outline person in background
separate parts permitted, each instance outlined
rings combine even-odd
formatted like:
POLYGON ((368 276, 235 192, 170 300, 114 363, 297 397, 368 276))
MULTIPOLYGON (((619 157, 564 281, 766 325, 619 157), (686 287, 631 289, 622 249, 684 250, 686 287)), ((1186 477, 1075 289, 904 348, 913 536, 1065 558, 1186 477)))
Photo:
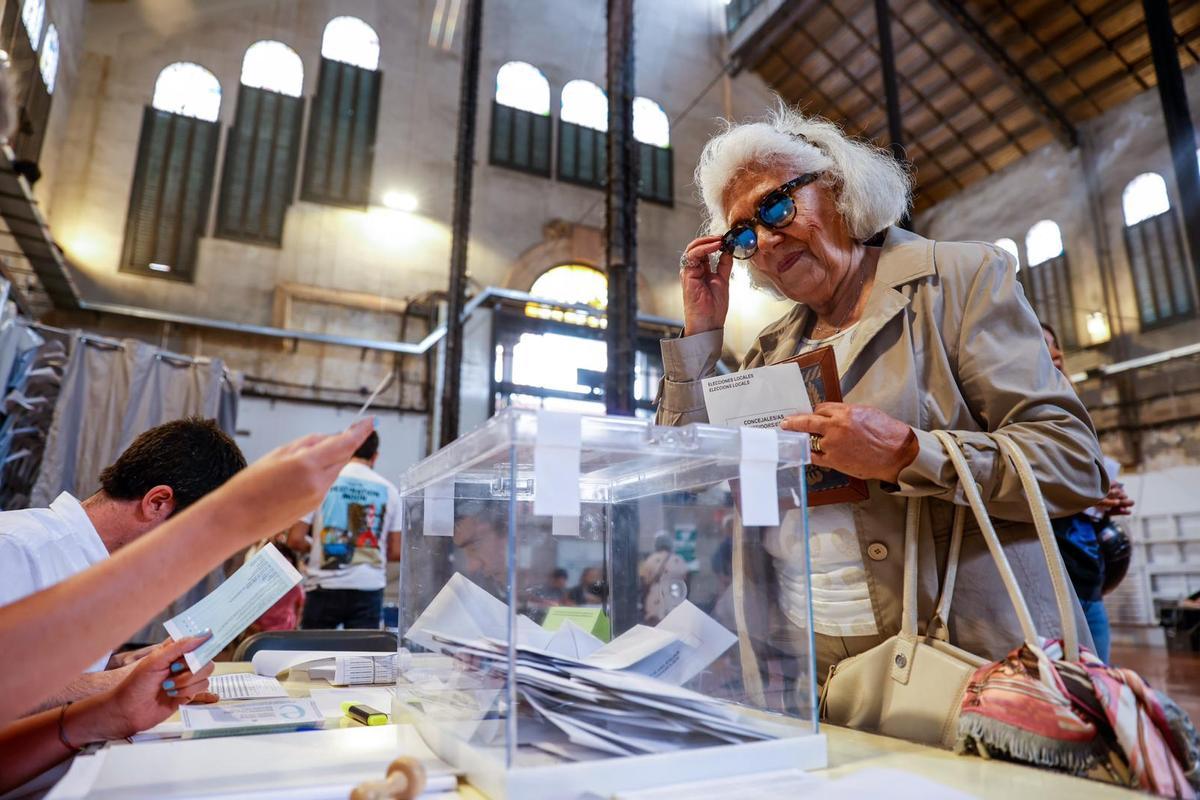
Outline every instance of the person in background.
POLYGON ((378 629, 381 621, 387 560, 399 561, 402 550, 402 533, 399 526, 401 499, 397 487, 373 469, 378 457, 380 440, 377 432, 372 431, 337 478, 318 510, 293 526, 289 533, 288 544, 295 552, 308 552, 308 576, 304 582, 307 593, 301 627, 307 629, 378 629))
POLYGON ((543 585, 535 587, 533 591, 534 598, 532 604, 537 610, 544 612, 553 607, 567 604, 568 584, 568 573, 566 569, 559 567, 550 572, 548 581, 543 585))
POLYGON ((645 624, 655 625, 686 597, 686 580, 688 573, 687 563, 678 555, 674 553, 671 534, 661 530, 655 537, 654 544, 655 550, 641 564, 638 569, 642 593, 642 610, 645 624))
MULTIPOLYGON (((99 490, 81 502, 65 491, 46 508, 0 512, 0 606, 8 605, 28 595, 42 591, 103 560, 138 539, 217 488, 246 466, 246 459, 235 442, 212 421, 193 417, 165 423, 140 434, 111 466, 101 472, 99 490)), ((106 653, 81 676, 48 700, 46 707, 80 699, 115 686, 128 674, 131 664, 152 648, 114 655, 106 653)))
MULTIPOLYGON (((1054 519, 1052 523, 1066 569, 1078 596, 1094 642, 1096 654, 1107 664, 1110 657, 1110 626, 1101 591, 1105 580, 1105 563, 1099 540, 1098 533, 1108 518, 1130 514, 1134 503, 1126 494, 1121 483, 1112 482, 1105 498, 1091 509, 1070 516, 1054 519)), ((1043 322, 1040 326, 1054 366, 1063 374, 1068 376, 1056 333, 1051 326, 1043 322)))
POLYGON ((607 586, 603 578, 603 570, 597 566, 585 568, 581 573, 580 582, 567 593, 570 604, 577 606, 593 606, 600 605, 604 600, 607 594, 607 586))
POLYGON ((568 571, 560 567, 554 569, 551 575, 550 584, 546 590, 547 598, 551 600, 557 605, 561 605, 566 602, 568 589, 568 571))

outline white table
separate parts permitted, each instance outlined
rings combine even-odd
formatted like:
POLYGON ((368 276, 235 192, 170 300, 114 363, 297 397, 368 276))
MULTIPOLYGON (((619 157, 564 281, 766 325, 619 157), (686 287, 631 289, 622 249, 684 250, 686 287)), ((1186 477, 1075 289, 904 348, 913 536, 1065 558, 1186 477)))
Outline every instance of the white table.
MULTIPOLYGON (((350 787, 364 780, 381 778, 385 766, 399 754, 433 757, 410 725, 360 726, 304 732, 110 746, 99 755, 96 774, 87 797, 96 800, 193 800, 236 797, 251 800, 279 797, 300 800, 347 796, 350 787)), ((911 773, 980 798, 1011 800, 1015 798, 1053 797, 1057 800, 1094 800, 1141 796, 1112 786, 1014 764, 969 757, 895 739, 824 725, 829 747, 829 767, 817 773, 834 779, 878 767, 911 773)), ((284 683, 291 696, 306 697, 311 689, 328 685, 323 681, 289 680, 284 683)), ((218 673, 249 671, 249 664, 219 664, 218 673)), ((456 796, 479 800, 482 795, 464 786, 456 796)), ((72 771, 71 778, 81 777, 78 764, 72 771)))

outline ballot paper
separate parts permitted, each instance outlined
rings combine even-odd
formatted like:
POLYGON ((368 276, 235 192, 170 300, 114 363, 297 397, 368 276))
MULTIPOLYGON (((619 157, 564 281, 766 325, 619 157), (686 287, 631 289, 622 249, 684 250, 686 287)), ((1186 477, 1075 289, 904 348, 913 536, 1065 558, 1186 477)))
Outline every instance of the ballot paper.
POLYGON ((248 673, 234 673, 209 677, 209 690, 218 695, 221 701, 285 697, 289 696, 282 685, 275 677, 266 677, 248 673))
POLYGON ((328 681, 335 686, 346 686, 394 684, 397 677, 397 655, 393 653, 373 656, 340 656, 335 659, 333 677, 328 681))
POLYGON ((182 705, 179 710, 184 731, 183 738, 201 738, 211 736, 239 735, 297 730, 321 727, 325 718, 311 699, 290 698, 209 705, 182 705))
POLYGON ((710 424, 728 427, 778 428, 785 417, 813 412, 802 372, 795 364, 778 364, 702 379, 705 404, 710 424))
POLYGON ((187 610, 163 624, 171 638, 177 640, 211 630, 212 636, 199 647, 184 656, 188 667, 196 673, 303 578, 272 544, 268 544, 211 593, 187 610))
POLYGON ((560 626, 551 638, 545 645, 545 649, 549 652, 558 654, 577 659, 583 659, 593 654, 603 646, 603 642, 568 619, 563 621, 560 626))
MULTIPOLYGON (((406 635, 409 641, 434 651, 431 633, 435 631, 465 639, 485 637, 506 638, 508 629, 508 606, 459 573, 455 573, 413 624, 406 635)), ((553 633, 542 628, 526 616, 517 616, 518 641, 543 648, 553 637, 553 633)))
POLYGON ((288 670, 306 672, 311 679, 326 679, 330 684, 339 686, 356 685, 389 684, 395 682, 397 675, 397 654, 374 652, 286 651, 261 650, 252 657, 252 665, 257 675, 274 677, 288 670))
POLYGON ((552 636, 517 625, 514 664, 510 662, 506 606, 457 574, 406 633, 406 640, 459 660, 459 668, 405 687, 404 700, 422 705, 426 713, 456 711, 463 731, 475 732, 475 726, 499 712, 498 680, 511 670, 521 702, 520 742, 569 760, 604 755, 661 754, 688 747, 763 740, 812 732, 810 728, 772 715, 752 713, 684 686, 735 645, 737 637, 689 601, 684 601, 656 626, 635 626, 607 644, 567 621, 552 636), (477 674, 475 691, 468 679, 477 674), (472 670, 462 671, 461 664, 472 664, 472 670))

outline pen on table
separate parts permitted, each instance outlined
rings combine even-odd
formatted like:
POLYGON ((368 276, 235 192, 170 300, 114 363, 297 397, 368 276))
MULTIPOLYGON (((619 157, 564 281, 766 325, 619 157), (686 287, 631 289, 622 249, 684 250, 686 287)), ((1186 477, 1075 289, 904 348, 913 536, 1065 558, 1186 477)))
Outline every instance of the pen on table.
POLYGON ((340 707, 347 717, 364 725, 373 726, 388 724, 389 718, 387 714, 365 704, 350 702, 343 702, 340 707))

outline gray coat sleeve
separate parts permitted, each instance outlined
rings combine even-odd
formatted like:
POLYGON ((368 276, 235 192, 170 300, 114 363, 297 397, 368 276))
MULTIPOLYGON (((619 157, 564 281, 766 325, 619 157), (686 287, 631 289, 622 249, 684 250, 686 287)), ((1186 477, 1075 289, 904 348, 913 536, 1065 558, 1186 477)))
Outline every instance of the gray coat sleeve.
POLYGON ((708 422, 707 414, 703 398, 701 379, 716 374, 716 365, 720 358, 723 344, 723 329, 719 329, 690 336, 661 340, 664 374, 658 389, 656 422, 661 425, 679 426, 694 422, 708 422))
MULTIPOLYGON (((1018 444, 1033 466, 1052 517, 1069 515, 1092 505, 1108 491, 1108 480, 1091 418, 1069 381, 1052 365, 1037 319, 1018 285, 1013 266, 998 248, 938 243, 937 255, 944 296, 942 330, 955 367, 958 386, 980 431, 1004 431, 1018 444)), ((953 430, 990 511, 997 518, 1026 521, 1031 517, 1016 471, 1002 458, 992 439, 977 430, 953 430)), ((887 487, 905 496, 930 496, 965 505, 952 465, 934 435, 917 429, 919 453, 915 461, 899 473, 898 487, 887 487)))

